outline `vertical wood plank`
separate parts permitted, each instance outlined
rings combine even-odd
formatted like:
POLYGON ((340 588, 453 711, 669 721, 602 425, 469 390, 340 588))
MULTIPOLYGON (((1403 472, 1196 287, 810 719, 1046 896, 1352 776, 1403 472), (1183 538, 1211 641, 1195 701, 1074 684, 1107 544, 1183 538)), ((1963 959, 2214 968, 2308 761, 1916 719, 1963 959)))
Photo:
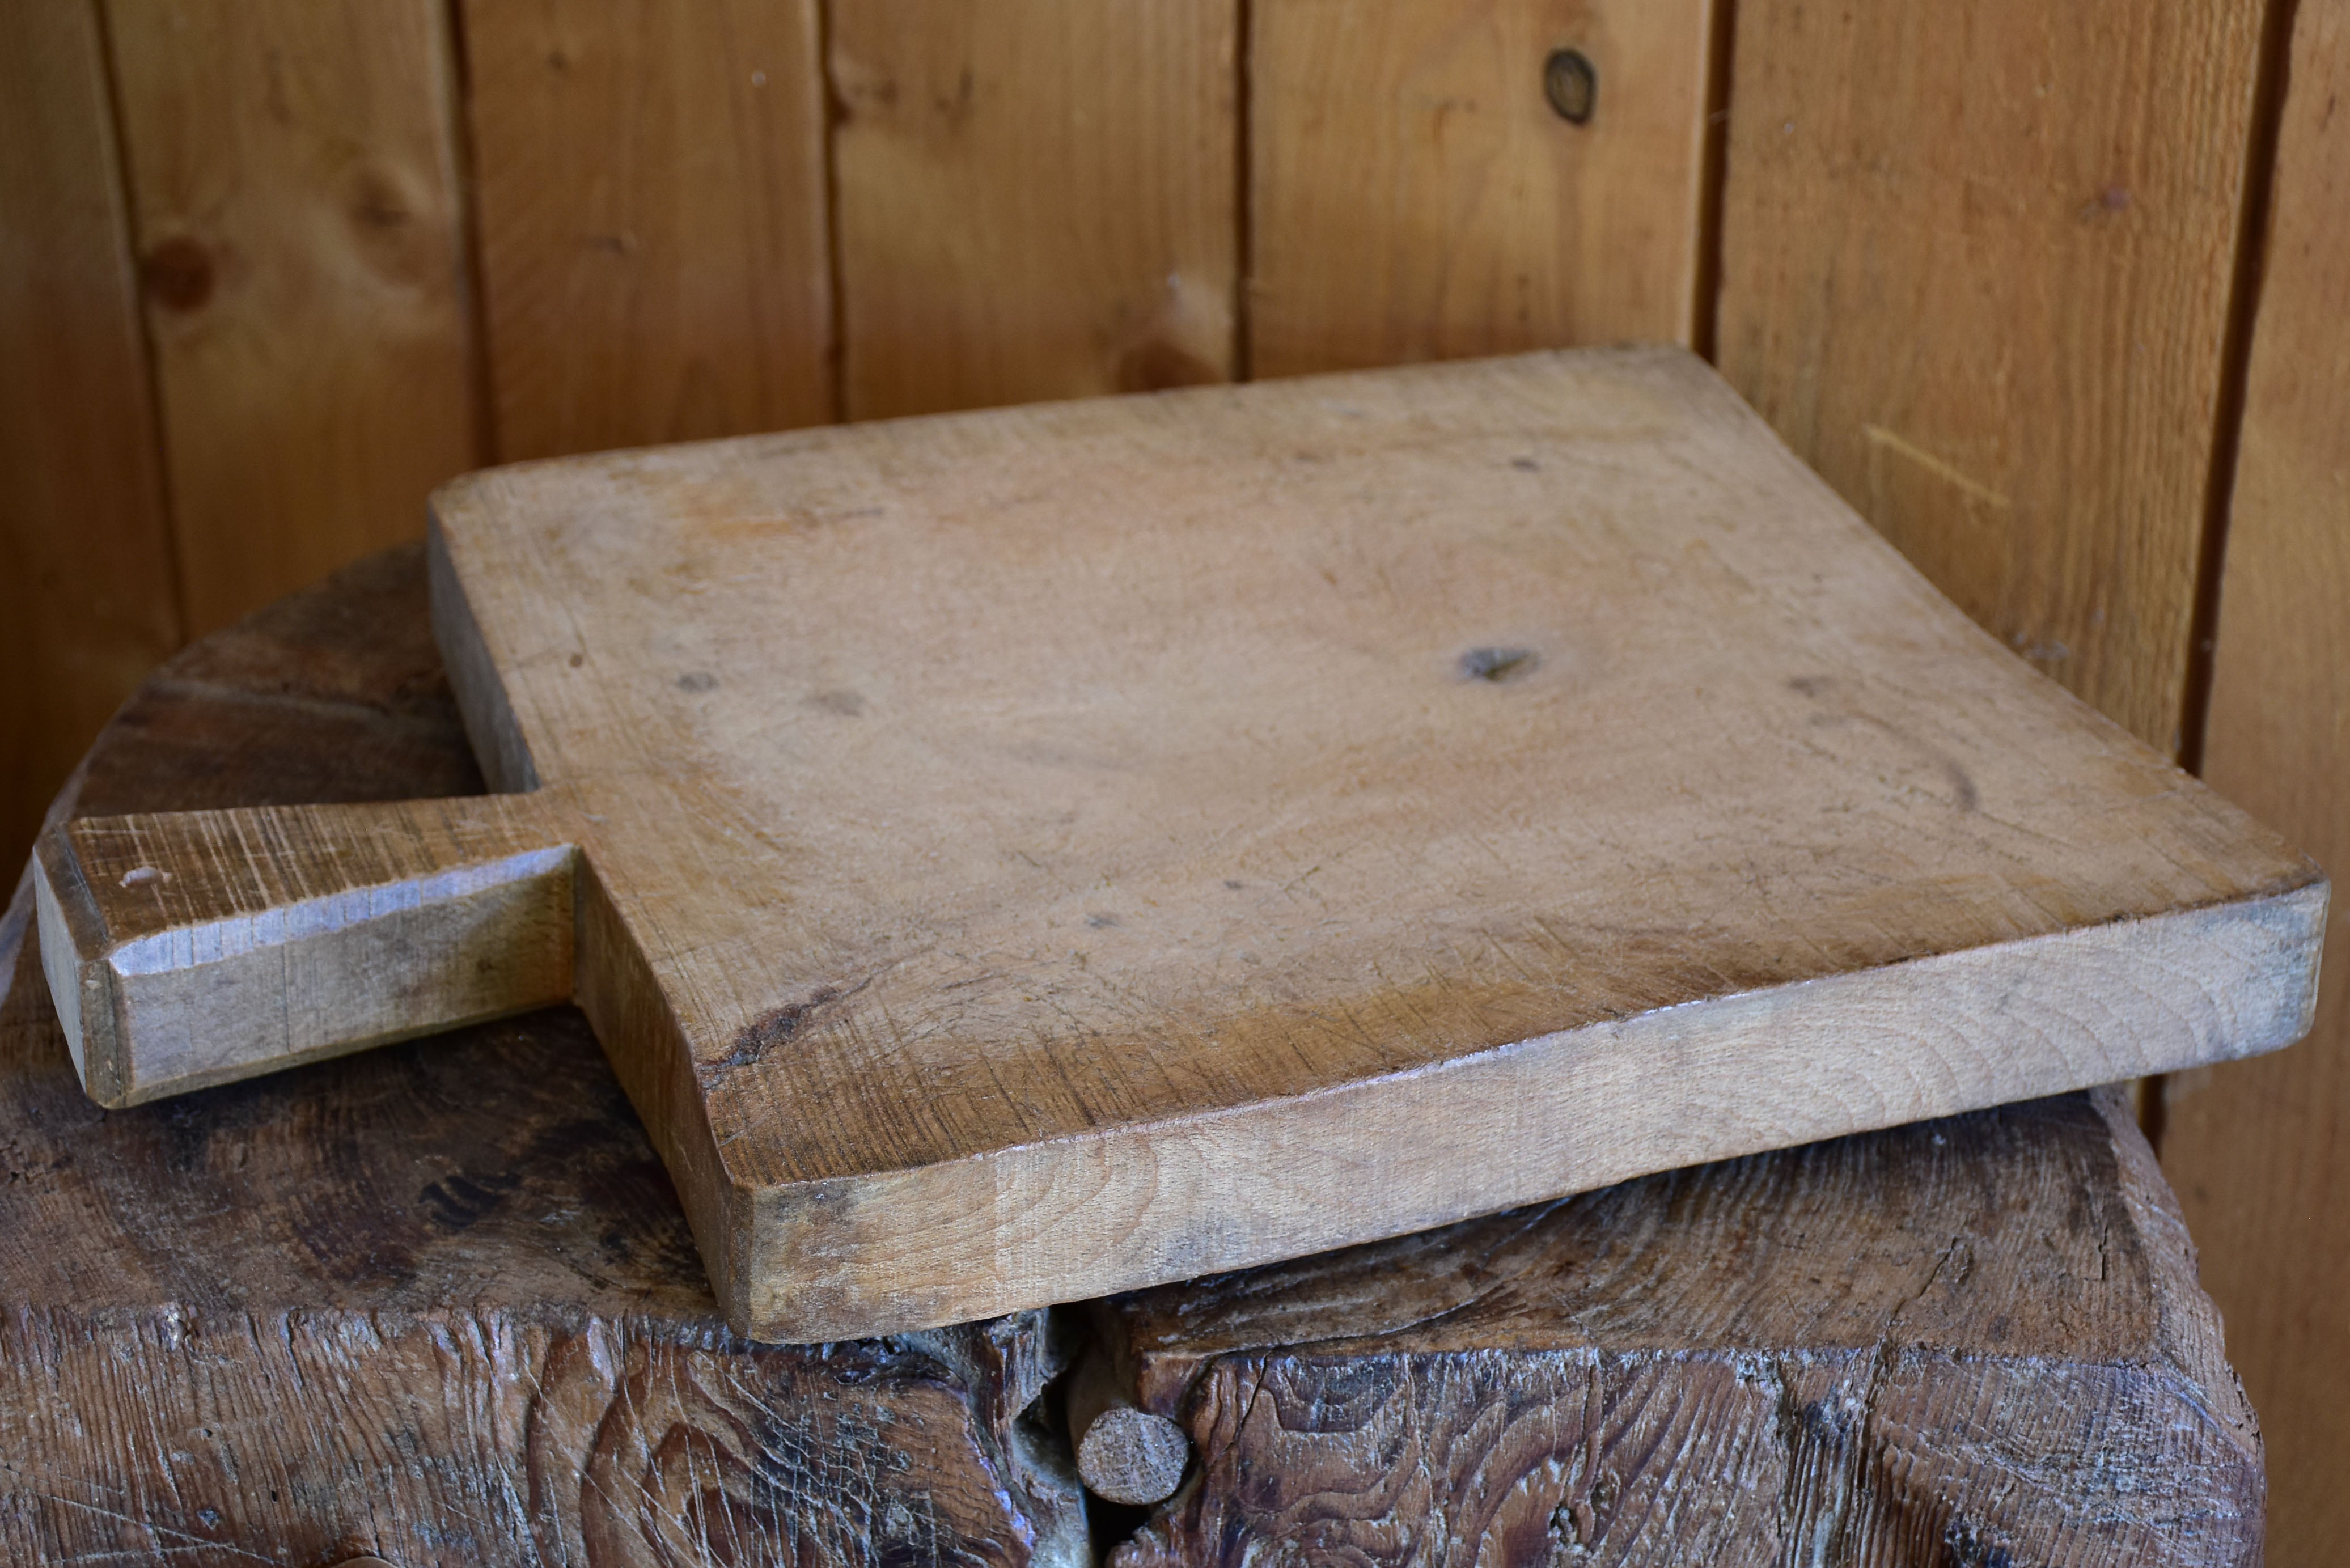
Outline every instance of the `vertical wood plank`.
MULTIPOLYGON (((2208 781, 2311 851, 2339 877, 2350 872, 2350 2, 2303 0, 2296 20, 2272 194, 2265 275, 2253 339, 2221 596, 2204 769, 2208 781)), ((2224 1313, 2230 1353, 2260 1414, 2267 1444, 2272 1500, 2268 1562, 2275 1568, 2334 1563, 2350 1531, 2350 902, 2337 888, 2315 1029, 2307 1043, 2275 1056, 2169 1077, 2162 1155, 2202 1251, 2202 1279, 2224 1313)))
POLYGON ((36 0, 9 9, 8 43, 0 52, 0 886, 12 885, 47 803, 104 722, 149 669, 181 642, 161 466, 95 0, 36 0))
POLYGON ((452 85, 442 11, 437 0, 107 0, 189 628, 200 634, 377 547, 421 535, 428 489, 478 462, 471 336, 452 127, 452 85))
POLYGON ((1633 338, 1691 341, 1695 317, 1711 0, 1452 0, 1365 5, 1357 0, 1258 0, 1252 10, 1250 363, 1254 375, 1276 375, 1633 338), (1574 50, 1593 67, 1596 93, 1582 124, 1564 119, 1544 94, 1545 61, 1559 50, 1574 50))
POLYGON ((466 0, 463 11, 487 345, 498 456, 508 460, 822 423, 833 415, 823 106, 815 0, 717 0, 688 6, 645 0, 466 0))
POLYGON ((1236 241, 1236 0, 1123 0, 1071 6, 1050 0, 837 0, 832 14, 829 64, 838 120, 834 138, 847 413, 867 418, 1214 381, 1232 374, 1236 241))
POLYGON ((1960 6, 1858 0, 1846 6, 1748 4, 1738 8, 1724 205, 1718 350, 1721 370, 1804 456, 1952 598, 2022 655, 2158 746, 2178 746, 2263 14, 2262 0, 2191 0, 2151 8, 2114 0, 2060 5, 2017 0, 1960 6))

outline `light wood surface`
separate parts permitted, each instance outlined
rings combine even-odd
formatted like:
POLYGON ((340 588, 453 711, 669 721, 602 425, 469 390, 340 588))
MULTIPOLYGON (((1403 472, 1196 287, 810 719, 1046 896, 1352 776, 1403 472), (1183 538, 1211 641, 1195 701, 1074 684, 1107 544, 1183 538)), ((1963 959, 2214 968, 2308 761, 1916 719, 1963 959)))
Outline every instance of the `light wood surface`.
POLYGON ((830 11, 829 49, 846 415, 863 419, 1223 380, 1232 373, 1236 283, 1238 11, 1233 0, 1168 0, 1162 4, 1070 6, 1048 0, 939 7, 923 0, 848 0, 830 11))
MULTIPOLYGON (((0 935, 0 1555, 11 1560, 338 1561, 369 1549, 407 1568, 517 1561, 833 1568, 933 1560, 1077 1568, 1135 1527, 1201 1547, 1200 1522, 1222 1518, 1263 1556, 1341 1543, 1384 1565, 1442 1539, 1467 1563, 1553 1555, 1526 1505, 1548 1501, 1554 1538, 1658 1563, 1783 1560, 1792 1536, 1873 1546, 1876 1560, 2247 1563, 2258 1526, 2259 1456, 2163 1195, 2133 1130, 2075 1100, 2027 1106, 1639 1181, 1544 1210, 1065 1314, 808 1353, 759 1348, 728 1334, 658 1161, 577 1013, 561 1009, 104 1116, 82 1096, 44 990, 21 897, 0 935), (1145 1520, 1097 1511, 1090 1550, 1047 1377, 1075 1356, 1127 1371, 1112 1389, 1210 1430, 1201 1491, 1145 1520), (1783 1400, 1824 1381, 1863 1402, 1783 1400), (1725 1544, 1724 1516, 1758 1528, 1725 1544)), ((421 551, 375 558, 192 648, 146 685, 88 760, 81 805, 100 814, 473 794, 482 788, 426 628, 421 551)))
POLYGON ((1345 0, 1256 0, 1250 8, 1250 368, 1271 376, 1632 339, 1690 342, 1697 304, 1707 66, 1713 32, 1710 0, 1456 0, 1362 5, 1345 0), (1544 62, 1560 49, 1578 51, 1593 67, 1599 90, 1588 119, 1570 124, 1545 99, 1544 62))
POLYGON ((2057 1099, 1641 1180, 1555 1206, 1113 1303, 1144 1407, 1180 1417, 1200 1450, 1199 1479, 1111 1559, 1114 1568, 1253 1561, 1598 1563, 2164 1565, 2258 1564, 2262 1535, 2259 1427, 2217 1352, 2219 1331, 2175 1205, 2118 1095, 2057 1099))
MULTIPOLYGON (((731 1318, 754 1335, 808 1340, 947 1322, 1281 1258, 1693 1162, 2279 1046, 2306 1029, 2325 885, 2306 860, 1984 640, 1793 460, 1699 361, 1669 349, 1555 355, 865 427, 494 471, 437 498, 435 622, 484 766, 577 845, 576 992, 677 1179, 731 1318)), ((153 893, 88 878, 107 930, 153 893)))
POLYGON ((509 460, 806 425, 833 418, 829 257, 826 214, 823 101, 813 0, 677 6, 652 0, 577 5, 552 0, 467 0, 463 15, 488 369, 499 456, 509 460))
POLYGON ((47 838, 33 873, 52 992, 77 1066, 93 1096, 110 1106, 135 1104, 301 1062, 568 1001, 573 991, 573 849, 546 827, 534 796, 491 796, 481 800, 250 809, 83 820, 47 838), (103 952, 105 961, 72 966, 75 952, 103 952))
POLYGON ((2197 581, 2207 517, 2264 7, 2258 0, 2196 0, 2148 9, 2116 0, 2059 5, 2020 0, 1957 6, 1860 0, 1846 6, 1752 5, 1737 7, 1723 203, 1718 364, 1793 447, 1960 606, 2010 647, 2156 746, 2176 753, 2182 721, 2197 581))
POLYGON ((85 4, 38 4, 12 9, 0 64, 0 662, 8 673, 0 683, 0 879, 20 867, 44 808, 99 728, 148 670, 182 640, 168 522, 99 16, 85 4))
MULTIPOLYGON (((2328 867, 2350 866, 2350 445, 2349 257, 2341 221, 2350 203, 2350 5, 2311 0, 2298 9, 2227 551, 2204 768, 2213 784, 2293 835, 2328 867)), ((2207 1276, 2227 1319, 2230 1347, 2272 1443, 2272 1568, 2310 1568, 2334 1561, 2350 1532, 2350 926, 2338 912, 2327 931, 2326 978, 2310 1044, 2274 1062, 2174 1076, 2167 1082, 2163 1158, 2205 1251, 2207 1276)))
POLYGON ((307 0, 107 0, 106 7, 190 630, 208 631, 361 554, 420 535, 431 487, 485 460, 479 440, 444 8, 435 0, 386 0, 364 5, 316 5, 307 0))

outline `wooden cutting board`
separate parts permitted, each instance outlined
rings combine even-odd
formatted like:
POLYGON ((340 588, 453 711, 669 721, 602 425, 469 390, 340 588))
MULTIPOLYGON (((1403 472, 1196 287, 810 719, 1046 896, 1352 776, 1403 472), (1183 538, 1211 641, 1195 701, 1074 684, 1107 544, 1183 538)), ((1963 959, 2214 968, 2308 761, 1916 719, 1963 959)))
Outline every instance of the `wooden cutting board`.
POLYGON ((517 466, 462 480, 434 501, 434 618, 476 749, 502 797, 77 820, 38 853, 42 951, 84 1084, 120 1106, 462 1022, 576 997, 667 1160, 730 1318, 753 1336, 804 1341, 904 1330, 1299 1255, 1679 1166, 2282 1046, 2308 1025, 2327 888, 2307 860, 2002 650, 1924 584, 1693 357, 1648 349, 1561 354, 920 420, 517 466))

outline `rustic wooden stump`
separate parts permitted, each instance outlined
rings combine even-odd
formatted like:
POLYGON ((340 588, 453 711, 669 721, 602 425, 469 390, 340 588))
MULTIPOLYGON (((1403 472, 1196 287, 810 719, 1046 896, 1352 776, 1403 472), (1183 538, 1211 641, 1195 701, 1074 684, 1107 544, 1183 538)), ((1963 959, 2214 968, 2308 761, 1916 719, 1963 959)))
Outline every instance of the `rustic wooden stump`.
MULTIPOLYGON (((0 943, 0 1552, 10 1562, 568 1563, 1077 1563, 1113 1547, 1128 1568, 1170 1562, 1534 1563, 2251 1563, 2260 1554, 2261 1450, 2169 1195, 2117 1101, 2078 1096, 1687 1171, 1403 1240, 1097 1304, 887 1340, 806 1347, 754 1346, 725 1331, 664 1174, 577 1015, 560 1009, 119 1113, 82 1096, 49 1007, 18 899, 0 943), (1182 1425, 1195 1449, 1185 1487, 1145 1519, 1085 1508, 1052 1389, 1087 1338, 1125 1399, 1182 1425)), ((103 737, 68 801, 85 811, 396 798, 479 790, 425 625, 419 556, 380 556, 188 650, 147 684, 103 737)))
POLYGON ((1145 1407, 1180 1414, 1204 1459, 1199 1485, 1128 1549, 1120 1565, 1243 1562, 1257 1542, 1352 1563, 1474 1562, 1483 1542, 1506 1562, 2018 1565, 2041 1563, 2230 1563, 2258 1560, 2262 1490, 2257 1429, 2232 1376, 2175 1205, 2118 1093, 2062 1097, 1632 1181, 1608 1190, 1341 1253, 1127 1298, 1107 1307, 1145 1407))

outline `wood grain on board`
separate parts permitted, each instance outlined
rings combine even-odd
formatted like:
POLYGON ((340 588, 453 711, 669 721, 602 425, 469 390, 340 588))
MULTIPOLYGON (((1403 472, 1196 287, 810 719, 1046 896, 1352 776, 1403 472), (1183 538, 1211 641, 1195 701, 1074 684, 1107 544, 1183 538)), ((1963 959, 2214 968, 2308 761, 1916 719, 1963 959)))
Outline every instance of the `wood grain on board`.
POLYGON ((939 7, 923 0, 846 0, 829 12, 829 45, 845 413, 862 419, 1224 380, 1232 373, 1238 228, 1236 0, 1169 0, 1168 4, 1068 6, 1045 0, 939 7))
POLYGON ((800 426, 832 418, 831 293, 826 214, 824 114, 815 0, 677 6, 649 0, 577 5, 554 0, 466 0, 463 13, 488 368, 498 455, 508 460, 800 426))
POLYGON ((535 796, 492 796, 480 799, 138 815, 76 822, 40 846, 44 864, 36 884, 55 1002, 78 1068, 94 1099, 125 1106, 251 1075, 256 1056, 275 1068, 568 1001, 573 990, 574 853, 543 826, 535 796), (65 958, 99 937, 75 926, 99 900, 84 880, 118 897, 120 914, 105 933, 114 961, 76 973, 65 958), (135 1047, 123 1020, 140 1020, 135 1047))
POLYGON ((13 882, 47 803, 111 711, 182 639, 172 556, 100 30, 92 5, 45 3, 11 11, 7 47, 0 50, 0 886, 13 882))
POLYGON ((2219 1324, 2195 1280, 2186 1229, 2120 1095, 2104 1090, 1646 1179, 1552 1206, 1107 1303, 1104 1329, 1137 1369, 1131 1392, 1149 1410, 1180 1418, 1198 1450, 1194 1481, 1110 1559, 1115 1568, 1267 1561, 1513 1563, 2254 1564, 2261 1560, 2260 1429, 2218 1353, 2219 1324))
MULTIPOLYGON (((2350 459, 2349 262, 2342 220, 2350 200, 2350 7, 2337 0, 2308 0, 2297 11, 2228 541, 2203 773, 2216 786, 2296 838, 2329 867, 2350 862, 2350 459)), ((2273 1451, 2270 1564, 2288 1568, 2333 1562, 2350 1527, 2350 925, 2338 911, 2327 934, 2326 977, 2310 1044, 2275 1061, 2168 1079, 2162 1156, 2205 1251, 2207 1275, 2227 1319, 2229 1340, 2273 1451)))
MULTIPOLYGON (((407 1568, 520 1562, 870 1568, 913 1560, 1076 1568, 1087 1560, 1080 1495, 1067 1465, 1017 1422, 1064 1356, 1039 1314, 905 1340, 802 1351, 749 1345, 726 1331, 660 1164, 577 1013, 559 1009, 125 1113, 101 1114, 81 1093, 43 988, 22 898, 0 929, 0 1557, 12 1561, 339 1562, 366 1552, 407 1568)), ((152 679, 100 740, 79 791, 83 808, 109 812, 475 794, 482 787, 428 631, 421 550, 379 556, 190 649, 152 679)))
POLYGON ((1251 6, 1249 358, 1253 375, 1282 375, 1628 339, 1691 342, 1696 307, 1711 0, 1454 0, 1366 7, 1341 0, 1258 0, 1251 6), (1582 124, 1563 118, 1545 95, 1545 62, 1562 49, 1578 53, 1592 69, 1596 93, 1582 124))
MULTIPOLYGON (((338 1563, 364 1551, 407 1568, 510 1561, 815 1568, 926 1561, 1079 1568, 1132 1527, 1105 1515, 1088 1549, 1045 1376, 1077 1355, 1199 1435, 1198 1487, 1148 1521, 1123 1563, 1187 1547, 1206 1563, 1335 1552, 1369 1563, 1543 1561, 1579 1544, 1600 1561, 1780 1561, 1796 1539, 1906 1561, 2237 1563, 2258 1540, 2260 1452, 2167 1199, 2133 1127, 2075 1096, 1675 1173, 1443 1232, 1149 1293, 1043 1325, 1034 1314, 908 1340, 837 1344, 822 1354, 747 1345, 726 1330, 660 1167, 578 1015, 562 1008, 103 1116, 83 1098, 43 990, 20 898, 0 944, 0 1554, 28 1563, 121 1556, 338 1563)), ((90 756, 81 804, 107 814, 471 794, 483 788, 426 627, 421 553, 409 548, 365 563, 190 649, 147 683, 90 756)))
POLYGON ((2055 6, 2022 0, 1959 7, 1863 0, 1846 6, 1755 5, 1738 6, 1723 208, 1718 358, 1725 376, 1825 478, 1966 611, 2012 648, 2158 747, 2176 752, 2183 711, 2197 576, 2206 521, 2264 7, 2258 0, 2199 0, 2149 10, 2117 0, 2055 6))
POLYGON ((188 627, 206 631, 367 551, 421 535, 429 489, 481 462, 455 153, 453 88, 443 6, 434 0, 323 5, 306 0, 106 0, 188 627))
MULTIPOLYGON (((1687 1164, 2281 1046, 2306 1030, 2324 880, 2285 845, 2002 651, 1907 568, 1692 356, 1645 349, 1556 354, 837 429, 491 471, 437 497, 435 619, 484 766, 578 852, 574 988, 672 1170, 733 1322, 763 1338, 813 1339, 920 1327, 1309 1252, 1687 1164)), ((261 941, 294 972, 349 922, 256 921, 245 902, 181 899, 168 862, 92 875, 87 825, 44 846, 45 898, 78 905, 63 979, 129 998, 136 976, 261 941)), ((492 939, 469 950, 412 950, 416 982, 515 957, 492 939)), ((182 1023, 117 1002, 115 1025, 134 1054, 182 1023)), ((410 920, 408 896, 354 918, 410 920)), ((272 1013, 224 998, 219 1024, 272 1013)))

